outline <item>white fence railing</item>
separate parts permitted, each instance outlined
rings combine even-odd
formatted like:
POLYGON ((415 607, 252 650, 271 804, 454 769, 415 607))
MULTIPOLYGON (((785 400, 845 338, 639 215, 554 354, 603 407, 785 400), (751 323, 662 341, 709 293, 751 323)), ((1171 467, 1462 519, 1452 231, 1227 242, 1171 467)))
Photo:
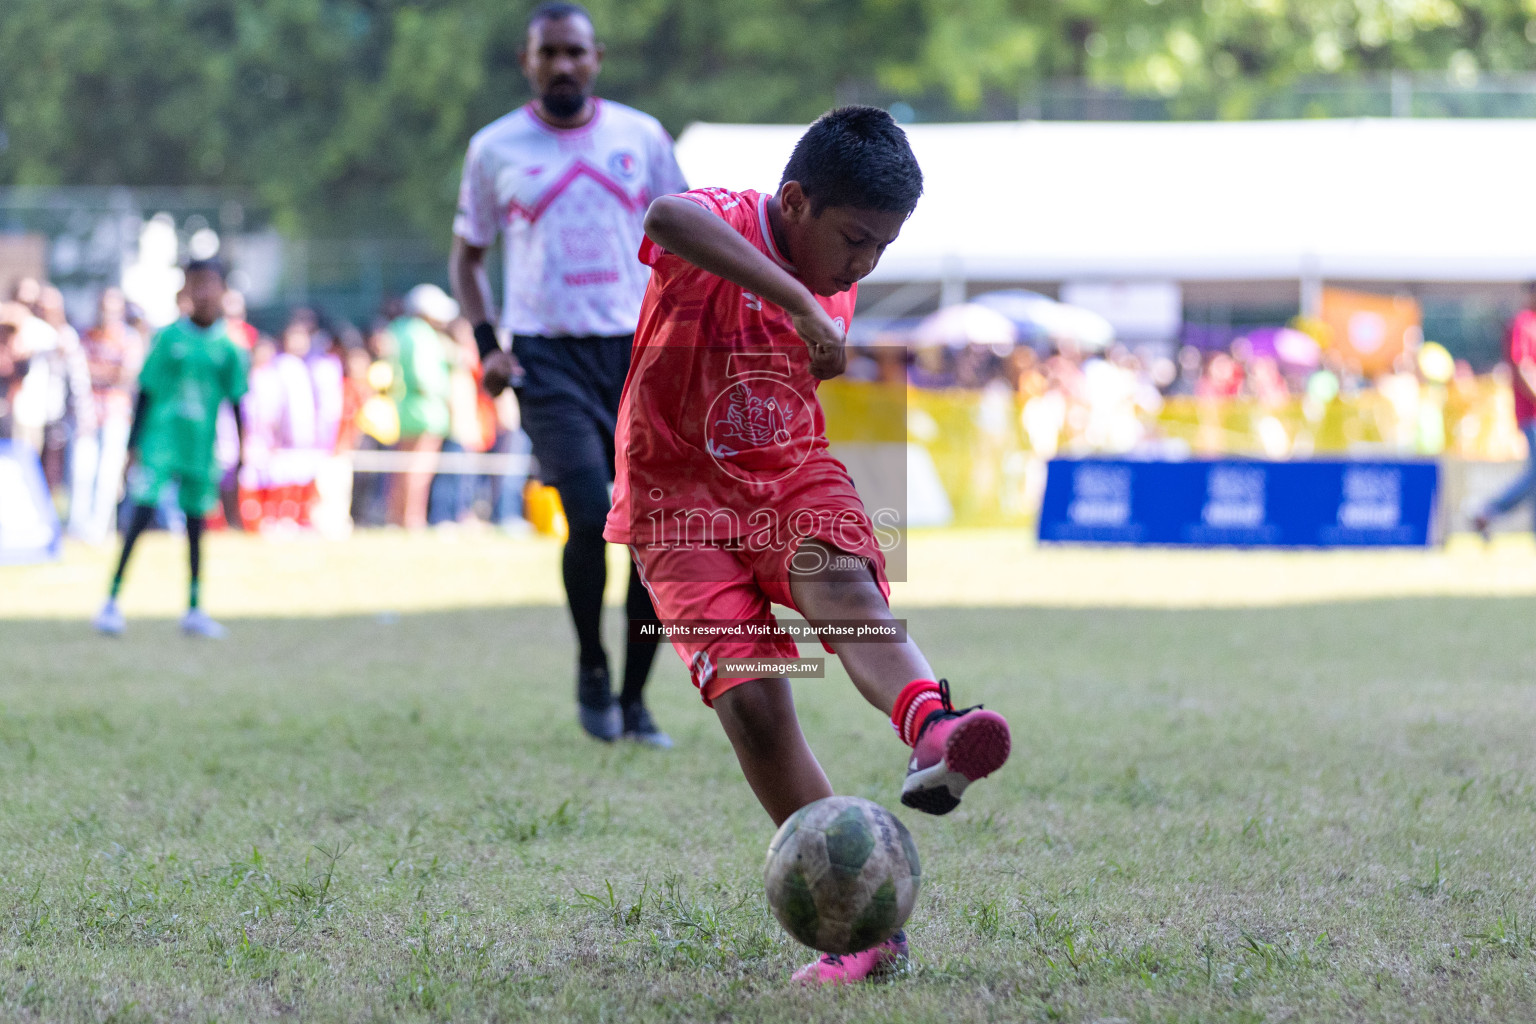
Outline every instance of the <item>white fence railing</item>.
POLYGON ((383 450, 357 450, 349 453, 348 458, 355 473, 392 473, 416 471, 450 474, 497 476, 515 473, 530 473, 535 463, 530 455, 506 453, 436 452, 418 452, 383 450))

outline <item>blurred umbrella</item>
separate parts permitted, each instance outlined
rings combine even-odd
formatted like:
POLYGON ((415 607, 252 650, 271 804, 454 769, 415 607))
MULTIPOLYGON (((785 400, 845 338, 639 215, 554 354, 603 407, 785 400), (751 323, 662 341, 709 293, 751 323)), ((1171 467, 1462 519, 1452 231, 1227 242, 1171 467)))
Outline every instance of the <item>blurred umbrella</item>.
POLYGON ((911 336, 914 344, 920 346, 934 346, 941 345, 952 348, 962 348, 970 344, 1012 347, 1018 340, 1018 332, 1013 322, 1000 312, 974 303, 964 303, 941 308, 918 323, 911 336))
POLYGON ((1321 350, 1316 340, 1308 334, 1290 327, 1258 328, 1245 334, 1252 356, 1273 358, 1282 365, 1302 369, 1310 369, 1319 366, 1321 350))
POLYGON ((1084 351, 1102 351, 1114 340, 1114 328, 1106 318, 1090 310, 1060 302, 1038 293, 1020 289, 1011 289, 985 293, 975 297, 970 304, 994 310, 1004 315, 1016 328, 1020 339, 1036 343, 1068 340, 1084 351))

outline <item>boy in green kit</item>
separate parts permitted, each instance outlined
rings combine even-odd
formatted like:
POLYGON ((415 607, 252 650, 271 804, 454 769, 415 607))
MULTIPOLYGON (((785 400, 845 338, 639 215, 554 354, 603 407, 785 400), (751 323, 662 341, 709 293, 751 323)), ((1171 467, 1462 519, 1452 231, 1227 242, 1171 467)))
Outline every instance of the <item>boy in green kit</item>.
POLYGON ((99 632, 120 635, 127 625, 117 603, 129 557, 140 534, 150 525, 165 486, 176 483, 179 507, 185 512, 190 564, 189 609, 181 621, 182 632, 217 639, 227 631, 199 608, 200 555, 205 515, 218 500, 219 469, 215 457, 216 420, 221 403, 230 401, 243 446, 243 431, 239 402, 247 387, 246 353, 230 338, 221 319, 225 285, 225 270, 217 260, 195 260, 186 265, 183 297, 190 309, 187 316, 156 333, 139 377, 139 391, 128 443, 130 456, 129 493, 134 509, 108 599, 92 623, 99 632))

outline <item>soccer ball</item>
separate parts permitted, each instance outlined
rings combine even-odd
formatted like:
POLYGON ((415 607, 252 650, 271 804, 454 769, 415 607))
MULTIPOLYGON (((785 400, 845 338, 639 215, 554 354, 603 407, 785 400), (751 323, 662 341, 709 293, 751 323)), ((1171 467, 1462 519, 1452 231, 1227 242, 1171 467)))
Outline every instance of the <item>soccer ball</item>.
POLYGON ((834 796, 811 803, 795 812, 780 827, 768 847, 765 878, 768 901, 775 916, 791 937, 824 953, 847 954, 871 948, 890 937, 905 923, 915 903, 921 871, 918 855, 910 834, 897 818, 880 805, 858 797, 834 796))

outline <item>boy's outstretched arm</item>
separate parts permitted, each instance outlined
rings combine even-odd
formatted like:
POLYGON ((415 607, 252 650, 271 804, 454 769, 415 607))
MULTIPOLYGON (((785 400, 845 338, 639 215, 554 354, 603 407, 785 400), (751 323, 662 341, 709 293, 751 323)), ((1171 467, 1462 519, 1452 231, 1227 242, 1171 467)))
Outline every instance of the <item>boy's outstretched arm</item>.
POLYGON ((804 285, 736 232, 730 225, 689 200, 674 196, 663 196, 650 203, 644 222, 645 233, 653 242, 699 268, 730 281, 785 310, 810 352, 812 376, 826 380, 841 373, 846 367, 845 332, 838 328, 804 285))
POLYGON ((131 420, 129 434, 126 444, 126 449, 129 463, 133 460, 147 415, 150 403, 149 395, 141 388, 137 394, 131 420))

